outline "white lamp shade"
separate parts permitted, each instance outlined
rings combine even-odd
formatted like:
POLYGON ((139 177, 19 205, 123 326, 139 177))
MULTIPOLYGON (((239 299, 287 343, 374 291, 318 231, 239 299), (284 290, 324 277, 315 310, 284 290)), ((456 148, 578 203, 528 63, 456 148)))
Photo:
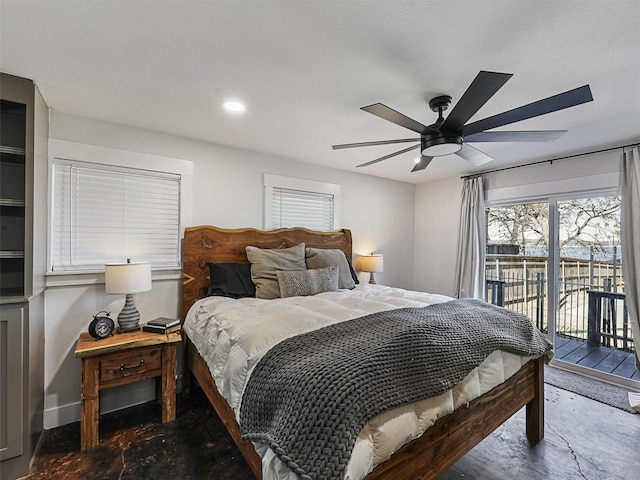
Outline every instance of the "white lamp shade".
POLYGON ((366 272, 384 272, 384 263, 382 254, 374 254, 366 256, 360 256, 360 267, 361 271, 366 272))
POLYGON ((106 293, 123 294, 130 294, 148 291, 152 289, 151 270, 150 263, 146 262, 136 262, 132 263, 127 263, 105 264, 105 287, 106 293))

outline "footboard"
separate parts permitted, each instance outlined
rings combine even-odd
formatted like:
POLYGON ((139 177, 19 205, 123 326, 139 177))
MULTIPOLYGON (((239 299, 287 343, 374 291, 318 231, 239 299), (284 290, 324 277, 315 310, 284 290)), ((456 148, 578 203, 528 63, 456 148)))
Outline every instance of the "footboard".
POLYGON ((539 442, 543 437, 543 420, 544 416, 543 385, 544 360, 540 358, 529 362, 505 382, 448 415, 440 419, 419 438, 403 446, 387 461, 376 467, 364 480, 405 480, 414 479, 431 480, 446 470, 507 420, 526 404, 527 422, 526 426, 528 439, 533 442, 539 442))

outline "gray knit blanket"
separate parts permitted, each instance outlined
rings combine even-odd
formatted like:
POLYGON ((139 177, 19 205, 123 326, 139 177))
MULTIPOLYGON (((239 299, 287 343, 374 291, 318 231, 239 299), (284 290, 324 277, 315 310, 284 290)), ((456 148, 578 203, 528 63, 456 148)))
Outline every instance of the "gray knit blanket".
POLYGON ((276 345, 258 363, 250 377, 242 397, 240 419, 243 440, 268 444, 278 457, 303 480, 337 480, 342 479, 358 434, 368 421, 387 410, 443 393, 458 384, 493 351, 500 350, 524 356, 540 356, 550 351, 551 345, 526 316, 476 300, 464 299, 418 308, 406 308, 377 313, 354 319, 290 338, 276 345))

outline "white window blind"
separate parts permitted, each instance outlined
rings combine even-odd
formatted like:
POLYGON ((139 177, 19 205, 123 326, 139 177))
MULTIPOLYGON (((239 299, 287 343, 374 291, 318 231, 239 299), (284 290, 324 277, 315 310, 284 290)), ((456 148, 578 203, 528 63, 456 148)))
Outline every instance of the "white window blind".
POLYGON ((330 194, 273 187, 272 200, 272 228, 304 227, 320 231, 332 231, 334 224, 334 195, 330 194))
POLYGON ((105 263, 123 261, 128 258, 137 261, 149 261, 153 267, 167 266, 179 266, 180 222, 180 175, 66 160, 55 158, 53 164, 53 197, 51 261, 53 271, 86 270, 102 270, 105 263))

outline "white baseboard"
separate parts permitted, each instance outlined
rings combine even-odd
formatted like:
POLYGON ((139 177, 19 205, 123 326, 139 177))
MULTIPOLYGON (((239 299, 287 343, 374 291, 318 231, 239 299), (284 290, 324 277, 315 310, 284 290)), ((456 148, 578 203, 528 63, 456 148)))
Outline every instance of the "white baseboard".
MULTIPOLYGON (((107 413, 147 402, 155 399, 155 380, 151 379, 124 386, 112 388, 104 391, 100 393, 100 414, 107 413)), ((81 413, 81 404, 80 401, 44 410, 44 429, 51 429, 60 426, 79 421, 81 413)))

